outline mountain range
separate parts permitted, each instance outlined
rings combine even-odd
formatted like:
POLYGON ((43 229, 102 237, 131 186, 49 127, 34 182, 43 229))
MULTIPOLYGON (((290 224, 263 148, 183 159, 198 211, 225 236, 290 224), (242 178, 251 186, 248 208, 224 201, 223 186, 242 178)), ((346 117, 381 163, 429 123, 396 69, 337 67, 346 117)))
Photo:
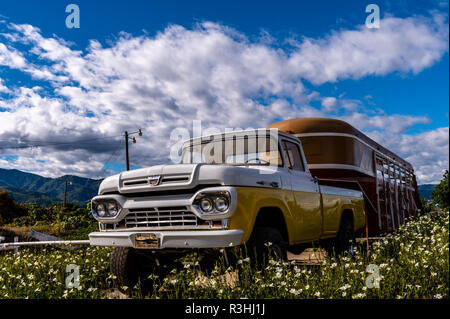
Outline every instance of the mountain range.
POLYGON ((9 191, 17 202, 22 203, 36 203, 42 205, 48 205, 57 202, 62 202, 64 198, 65 182, 68 181, 67 190, 67 202, 76 202, 80 204, 84 204, 97 194, 99 186, 102 180, 90 179, 72 175, 67 175, 56 178, 49 178, 34 174, 13 169, 0 169, 0 190, 5 190, 9 191))
MULTIPOLYGON (((64 191, 66 178, 72 184, 68 183, 67 198, 67 202, 75 202, 83 204, 90 200, 93 197, 97 195, 98 188, 102 180, 90 179, 71 175, 67 175, 56 178, 51 178, 43 177, 39 175, 25 172, 14 169, 0 169, 0 190, 4 189, 10 192, 18 203, 35 203, 43 205, 49 205, 56 202, 62 202, 64 199, 64 191)), ((418 186, 420 197, 430 199, 431 193, 436 185, 434 184, 424 184, 418 186)))
POLYGON ((420 196, 420 198, 425 198, 429 200, 431 199, 431 194, 434 189, 437 185, 438 184, 421 184, 423 185, 418 185, 418 189, 420 196))

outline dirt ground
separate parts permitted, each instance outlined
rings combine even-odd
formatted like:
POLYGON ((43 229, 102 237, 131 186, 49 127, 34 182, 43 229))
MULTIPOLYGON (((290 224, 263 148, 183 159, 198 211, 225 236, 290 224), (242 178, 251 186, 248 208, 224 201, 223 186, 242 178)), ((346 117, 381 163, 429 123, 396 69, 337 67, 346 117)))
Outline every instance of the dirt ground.
POLYGON ((322 250, 319 250, 307 249, 300 254, 296 255, 289 252, 288 251, 288 256, 287 256, 289 261, 295 260, 299 265, 305 265, 312 266, 319 265, 325 260, 327 255, 326 251, 322 250))

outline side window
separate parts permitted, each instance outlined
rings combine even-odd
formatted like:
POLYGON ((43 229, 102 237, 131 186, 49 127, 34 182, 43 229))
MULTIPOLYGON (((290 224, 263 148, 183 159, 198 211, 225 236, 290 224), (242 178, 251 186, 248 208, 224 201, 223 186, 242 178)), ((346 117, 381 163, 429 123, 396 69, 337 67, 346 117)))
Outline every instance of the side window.
POLYGON ((286 141, 283 141, 284 148, 284 152, 285 156, 289 163, 291 168, 295 170, 305 171, 304 165, 298 145, 294 143, 286 141))

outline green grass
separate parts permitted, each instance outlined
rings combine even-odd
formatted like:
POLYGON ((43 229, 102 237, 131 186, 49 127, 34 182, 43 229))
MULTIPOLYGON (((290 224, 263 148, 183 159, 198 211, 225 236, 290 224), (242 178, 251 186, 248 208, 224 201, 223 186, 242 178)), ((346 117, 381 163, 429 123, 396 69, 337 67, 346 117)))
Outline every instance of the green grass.
MULTIPOLYGON (((364 250, 358 251, 353 260, 347 256, 325 260, 321 266, 311 268, 288 263, 279 263, 272 261, 264 271, 257 271, 250 266, 248 260, 241 258, 236 269, 228 268, 220 259, 212 273, 199 275, 199 269, 196 264, 179 269, 173 269, 170 275, 164 279, 156 278, 153 292, 145 297, 137 288, 133 298, 326 298, 449 298, 449 219, 448 214, 433 217, 425 216, 404 226, 394 234, 374 244, 369 255, 364 254, 364 250), (366 270, 368 265, 376 265, 379 269, 379 288, 368 288, 365 281, 372 274, 366 270), (238 273, 240 278, 231 283, 225 279, 238 273)), ((0 298, 106 298, 105 293, 111 289, 113 276, 109 272, 109 260, 112 249, 106 248, 88 247, 71 251, 50 249, 32 250, 22 249, 17 256, 10 252, 0 255, 0 298), (80 289, 68 289, 65 284, 66 268, 70 264, 77 264, 80 268, 80 289)))
POLYGON ((12 251, 0 257, 0 298, 100 298, 99 289, 112 286, 111 276, 109 278, 109 261, 110 249, 106 248, 87 247, 86 248, 69 251, 50 248, 42 249, 21 249, 16 256, 12 251), (81 289, 68 289, 66 286, 66 267, 71 264, 79 265, 81 289), (93 291, 87 288, 98 288, 93 291))

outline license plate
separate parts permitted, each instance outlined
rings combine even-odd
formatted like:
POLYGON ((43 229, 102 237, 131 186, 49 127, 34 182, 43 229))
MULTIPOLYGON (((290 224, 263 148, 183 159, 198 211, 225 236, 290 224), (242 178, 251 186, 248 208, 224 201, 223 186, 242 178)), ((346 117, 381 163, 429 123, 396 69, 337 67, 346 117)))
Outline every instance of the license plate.
POLYGON ((159 239, 155 234, 151 233, 140 233, 135 235, 135 244, 136 248, 147 249, 155 249, 160 247, 160 243, 159 239))

